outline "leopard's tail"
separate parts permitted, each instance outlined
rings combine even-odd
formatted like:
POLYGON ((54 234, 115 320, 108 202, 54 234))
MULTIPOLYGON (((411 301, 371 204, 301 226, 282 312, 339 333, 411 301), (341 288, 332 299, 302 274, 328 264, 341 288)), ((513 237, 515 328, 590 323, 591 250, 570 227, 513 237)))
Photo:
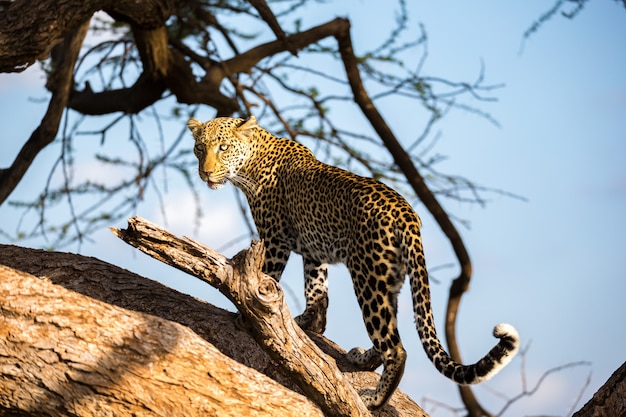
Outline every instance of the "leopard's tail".
POLYGON ((421 342, 426 353, 434 365, 440 373, 459 384, 463 385, 480 383, 489 379, 497 373, 510 362, 519 349, 519 334, 513 326, 505 323, 499 324, 493 329, 493 335, 500 340, 486 355, 473 365, 465 365, 455 362, 444 349, 436 333, 431 306, 430 294, 427 271, 425 266, 424 257, 420 255, 417 259, 411 260, 409 272, 415 317, 417 328, 421 342))

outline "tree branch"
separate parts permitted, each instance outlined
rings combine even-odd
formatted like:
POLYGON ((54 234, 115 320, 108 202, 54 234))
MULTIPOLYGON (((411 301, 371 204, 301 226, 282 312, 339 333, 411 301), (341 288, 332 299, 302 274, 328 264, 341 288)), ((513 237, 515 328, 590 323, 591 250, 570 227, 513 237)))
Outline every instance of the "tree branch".
POLYGON ((589 417, 607 415, 624 416, 626 413, 626 404, 624 400, 626 397, 626 362, 624 362, 608 379, 598 390, 593 396, 581 409, 574 413, 572 417, 589 417))
POLYGON ((276 281, 260 272, 264 255, 264 249, 261 243, 254 243, 250 249, 240 252, 231 261, 207 247, 186 238, 180 239, 161 228, 138 217, 134 217, 129 220, 127 230, 111 229, 115 235, 149 255, 196 277, 215 287, 234 303, 249 326, 253 336, 269 355, 285 368, 287 372, 307 395, 320 406, 326 415, 339 416, 366 416, 370 415, 358 395, 329 358, 317 347, 295 323, 285 303, 282 290, 276 281))
POLYGON ((263 20, 265 21, 276 36, 278 40, 283 42, 287 50, 295 56, 297 56, 297 50, 291 45, 282 28, 278 22, 274 14, 267 4, 266 0, 249 0, 249 3, 256 9, 263 20))
POLYGON ((220 353, 216 348, 182 325, 156 317, 112 306, 25 273, 0 265, 0 399, 0 415, 17 415, 93 416, 97 415, 196 416, 216 415, 225 416, 290 416, 294 413, 309 416, 322 416, 321 412, 307 399, 220 353))
MULTIPOLYGON (((246 332, 239 330, 235 327, 235 315, 191 296, 180 293, 157 282, 134 274, 126 270, 93 258, 69 253, 52 252, 9 245, 0 245, 0 264, 27 273, 86 296, 86 300, 94 299, 127 310, 132 310, 182 324, 190 329, 230 358, 268 376, 290 390, 302 392, 281 366, 277 365, 246 332)), ((379 376, 374 373, 360 371, 345 359, 345 351, 321 335, 308 334, 327 355, 332 357, 351 384, 359 389, 376 385, 379 376)), ((425 416, 424 412, 405 394, 398 390, 392 397, 389 405, 374 414, 379 417, 425 416)), ((292 415, 308 415, 286 405, 286 411, 292 415)), ((282 391, 276 391, 273 384, 265 384, 265 389, 280 396, 282 391)), ((2 395, 5 391, 0 377, 0 416, 2 413, 2 395)), ((3 315, 5 298, 0 298, 0 321, 3 315)), ((10 285, 17 285, 18 279, 7 278, 10 285)), ((2 344, 0 339, 0 369, 2 369, 2 344)), ((43 337, 37 340, 40 344, 47 339, 43 337)), ((91 340, 92 344, 97 345, 99 340, 91 340)), ((34 324, 32 320, 24 329, 34 324)), ((38 301, 35 305, 46 305, 38 301)), ((81 301, 75 305, 85 305, 81 301)), ((56 340, 48 342, 54 344, 56 340)))
POLYGON ((85 115, 103 115, 118 112, 122 112, 128 114, 136 114, 158 101, 166 90, 166 85, 162 80, 156 79, 142 74, 131 87, 124 88, 99 92, 94 92, 88 82, 82 91, 74 90, 67 105, 68 107, 85 115))
POLYGON ((53 92, 46 112, 40 124, 33 132, 28 140, 23 146, 10 167, 0 170, 0 206, 6 200, 18 184, 38 153, 55 139, 60 121, 68 101, 73 79, 73 70, 81 47, 89 26, 88 20, 69 34, 62 44, 55 47, 52 59, 54 70, 47 83, 47 87, 53 92))
MULTIPOLYGON (((224 61, 224 67, 228 73, 235 73, 248 72, 262 59, 288 50, 285 41, 272 41, 253 48, 228 60, 224 61)), ((286 38, 287 44, 296 50, 303 48, 329 36, 335 36, 349 28, 349 20, 341 18, 337 18, 329 22, 312 28, 306 31, 291 35, 286 38)))
POLYGON ((238 73, 250 71, 260 60, 281 52, 301 49, 326 37, 331 36, 343 29, 348 22, 343 19, 336 19, 330 22, 290 36, 282 40, 262 44, 219 64, 208 58, 203 58, 196 55, 191 57, 206 69, 206 74, 199 82, 191 69, 189 63, 180 51, 182 44, 175 48, 165 48, 165 26, 150 31, 133 29, 143 68, 142 74, 132 87, 94 93, 88 85, 83 91, 73 91, 68 104, 69 107, 83 114, 94 115, 108 114, 120 111, 131 114, 135 114, 159 100, 166 89, 170 89, 180 103, 193 104, 202 103, 218 109, 218 115, 230 115, 236 111, 238 107, 236 100, 226 96, 220 92, 220 86, 225 77, 238 73))
POLYGON ((57 44, 69 34, 87 22, 96 11, 105 10, 119 19, 123 19, 140 28, 147 29, 162 26, 174 9, 175 0, 145 0, 141 2, 129 0, 42 0, 35 2, 27 0, 17 0, 10 3, 0 14, 0 72, 20 72, 32 65, 38 59, 44 59, 52 49, 57 44))

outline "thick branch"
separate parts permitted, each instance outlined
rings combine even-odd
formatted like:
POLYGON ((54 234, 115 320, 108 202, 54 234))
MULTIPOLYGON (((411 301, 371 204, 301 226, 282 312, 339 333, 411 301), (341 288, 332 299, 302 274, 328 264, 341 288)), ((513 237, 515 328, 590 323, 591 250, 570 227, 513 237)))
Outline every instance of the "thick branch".
POLYGON ((136 114, 147 107, 153 104, 161 98, 166 89, 165 83, 161 80, 142 75, 138 79, 132 87, 99 92, 94 92, 88 83, 82 91, 73 90, 67 107, 86 115, 103 115, 117 112, 121 112, 129 114, 136 114))
POLYGON ((87 22, 96 11, 105 9, 136 26, 147 29, 162 25, 174 9, 174 1, 162 0, 146 0, 139 2, 132 0, 43 0, 35 2, 27 0, 17 0, 10 3, 0 14, 0 72, 21 72, 38 59, 44 59, 55 45, 57 44, 71 32, 87 22))
MULTIPOLYGON (((468 252, 458 231, 445 211, 425 182, 422 176, 413 163, 410 156, 404 149, 397 139, 372 101, 364 87, 352 45, 349 27, 337 34, 337 39, 342 59, 355 101, 358 105, 393 157, 395 164, 399 167, 418 196, 435 219, 450 242, 460 265, 461 273, 451 284, 449 299, 447 308, 445 332, 450 356, 457 362, 462 363, 460 352, 455 335, 455 322, 462 294, 468 289, 472 273, 472 267, 468 252)), ((485 412, 476 399, 469 386, 459 386, 464 403, 472 416, 483 415, 485 412)))
MULTIPOLYGON (((228 60, 224 61, 224 69, 230 73, 248 72, 262 59, 287 50, 286 42, 282 41, 272 41, 253 48, 228 60)), ((337 36, 337 34, 349 30, 349 20, 341 18, 337 18, 329 22, 312 28, 306 31, 291 35, 286 37, 287 44, 295 50, 299 50, 320 40, 330 36, 337 36)))
POLYGON ((144 72, 132 87, 94 93, 88 86, 83 91, 73 91, 68 105, 69 107, 84 114, 95 115, 107 114, 120 111, 132 114, 137 113, 160 99, 165 89, 170 89, 180 103, 193 104, 202 103, 218 109, 218 115, 229 115, 237 110, 237 102, 233 98, 227 97, 220 92, 220 86, 225 77, 238 73, 249 71, 262 59, 288 50, 292 52, 303 48, 324 38, 338 33, 348 24, 345 19, 336 19, 327 23, 288 37, 282 40, 265 43, 221 63, 216 63, 208 57, 204 59, 196 55, 192 57, 206 69, 206 74, 199 82, 189 63, 180 51, 182 44, 175 48, 165 48, 166 31, 164 26, 148 31, 133 29, 144 72))
POLYGON ((218 289, 235 304, 252 331, 253 336, 275 360, 283 366, 309 398, 318 403, 326 415, 339 416, 365 416, 370 415, 354 390, 333 363, 306 335, 296 324, 288 310, 281 290, 276 281, 260 272, 264 254, 262 243, 256 243, 248 250, 242 252, 233 258, 232 262, 214 251, 187 238, 180 239, 161 228, 138 217, 130 218, 127 230, 112 229, 117 236, 151 256, 207 282, 218 289))
POLYGON ((578 411, 571 417, 619 416, 626 416, 626 363, 625 361, 609 378, 598 390, 588 402, 578 411))
POLYGON ((0 414, 74 416, 118 415, 201 416, 211 415, 230 416, 254 415, 289 416, 295 413, 313 416, 322 414, 307 399, 285 388, 268 378, 224 356, 216 348, 182 325, 152 316, 115 307, 7 267, 0 265, 0 414))

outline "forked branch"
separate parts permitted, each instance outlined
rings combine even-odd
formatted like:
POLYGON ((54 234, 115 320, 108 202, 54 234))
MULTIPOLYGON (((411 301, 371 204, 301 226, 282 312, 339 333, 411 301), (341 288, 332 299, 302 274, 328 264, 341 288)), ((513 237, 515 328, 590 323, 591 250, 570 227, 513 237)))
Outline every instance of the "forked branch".
POLYGON ((354 389, 345 379, 332 360, 321 351, 296 324, 288 310, 282 290, 274 279, 260 272, 265 250, 261 242, 255 242, 250 248, 239 253, 231 260, 207 247, 187 238, 180 238, 157 226, 138 217, 134 217, 128 220, 128 229, 112 229, 113 233, 129 244, 149 255, 212 285, 233 302, 240 312, 253 337, 274 360, 283 366, 309 398, 318 404, 327 416, 366 416, 370 414, 354 389))

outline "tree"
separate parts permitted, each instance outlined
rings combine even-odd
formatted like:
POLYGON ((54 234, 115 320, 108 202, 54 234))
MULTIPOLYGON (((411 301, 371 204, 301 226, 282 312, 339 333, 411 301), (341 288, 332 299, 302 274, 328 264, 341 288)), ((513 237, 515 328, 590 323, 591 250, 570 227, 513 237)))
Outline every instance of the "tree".
MULTIPOLYGON (((488 115, 463 100, 492 100, 488 94, 498 86, 485 84, 482 70, 474 82, 455 82, 421 74, 427 37, 423 27, 416 38, 406 40, 408 18, 403 1, 398 2, 398 22, 383 42, 371 51, 357 54, 353 49, 348 19, 335 19, 317 26, 303 28, 299 19, 309 2, 293 0, 268 4, 263 1, 185 2, 150 0, 142 2, 18 1, 2 3, 0 14, 0 71, 17 72, 49 56, 44 62, 51 99, 39 127, 29 137, 11 166, 0 171, 0 203, 4 203, 38 153, 60 136, 62 145, 57 164, 50 176, 60 175, 60 181, 51 181, 36 201, 16 203, 40 213, 40 223, 33 233, 57 235, 56 247, 87 238, 91 231, 124 217, 151 188, 159 193, 154 174, 159 169, 175 171, 188 180, 191 193, 195 193, 189 161, 190 152, 178 139, 170 144, 145 139, 138 127, 143 116, 158 124, 172 114, 179 120, 194 114, 200 105, 213 107, 218 115, 256 113, 274 132, 320 145, 322 152, 357 171, 391 182, 408 185, 437 220, 450 241, 462 271, 451 287, 445 330, 451 356, 460 361, 454 328, 460 297, 468 287, 472 272, 469 255, 453 222, 438 202, 437 194, 481 202, 481 188, 459 177, 440 174, 435 170, 435 160, 420 160, 417 146, 430 147, 433 127, 452 109, 474 112, 489 119, 488 115), (124 124, 137 155, 133 158, 96 154, 97 161, 129 173, 117 183, 97 182, 87 178, 74 179, 72 174, 76 161, 75 147, 82 134, 96 135, 104 143, 111 141, 112 130, 124 124), (413 144, 402 145, 377 108, 377 102, 389 96, 413 101, 426 115, 413 144), (350 129, 332 112, 336 106, 347 106, 370 124, 375 134, 350 129), (68 201, 72 214, 63 224, 50 224, 45 212, 60 201, 68 201), (111 115, 101 130, 84 132, 81 122, 94 115, 111 115), (311 87, 299 85, 298 73, 317 78, 311 87), (422 50, 416 62, 404 63, 408 53, 422 50), (89 31, 97 43, 92 47, 83 43, 89 31), (170 105, 168 116, 162 113, 170 105)), ((459 389, 471 416, 486 413, 466 386, 459 389)))
POLYGON ((573 415, 573 417, 583 417, 603 415, 624 415, 626 408, 623 399, 626 395, 626 362, 624 362, 610 377, 598 391, 594 395, 592 399, 573 415))

